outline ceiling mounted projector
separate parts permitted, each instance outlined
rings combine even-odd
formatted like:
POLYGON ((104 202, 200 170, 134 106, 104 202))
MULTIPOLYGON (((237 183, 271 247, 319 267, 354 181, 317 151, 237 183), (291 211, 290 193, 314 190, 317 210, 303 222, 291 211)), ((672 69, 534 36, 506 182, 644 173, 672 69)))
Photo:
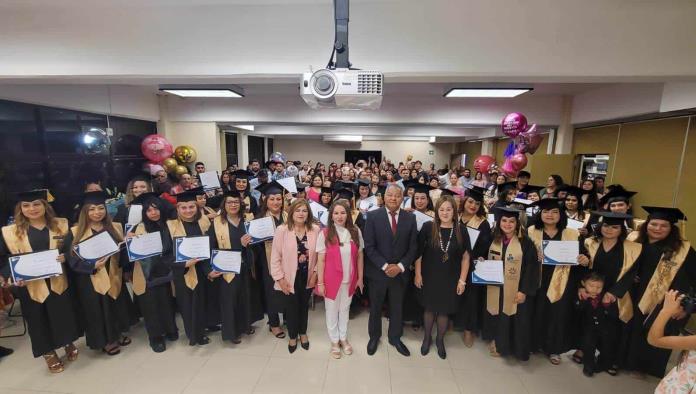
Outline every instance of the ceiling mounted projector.
POLYGON ((335 22, 335 41, 331 57, 326 67, 315 72, 303 73, 300 85, 300 94, 304 101, 313 109, 321 109, 328 108, 353 110, 380 109, 383 95, 383 77, 382 72, 353 69, 349 60, 348 42, 349 0, 334 0, 335 22))

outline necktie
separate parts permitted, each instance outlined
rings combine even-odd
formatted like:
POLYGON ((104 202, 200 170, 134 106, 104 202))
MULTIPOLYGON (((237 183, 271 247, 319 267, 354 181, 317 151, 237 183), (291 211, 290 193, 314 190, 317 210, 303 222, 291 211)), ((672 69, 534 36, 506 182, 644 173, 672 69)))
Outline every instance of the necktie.
POLYGON ((390 212, 391 218, 391 228, 393 235, 396 235, 397 226, 396 217, 396 212, 390 212))

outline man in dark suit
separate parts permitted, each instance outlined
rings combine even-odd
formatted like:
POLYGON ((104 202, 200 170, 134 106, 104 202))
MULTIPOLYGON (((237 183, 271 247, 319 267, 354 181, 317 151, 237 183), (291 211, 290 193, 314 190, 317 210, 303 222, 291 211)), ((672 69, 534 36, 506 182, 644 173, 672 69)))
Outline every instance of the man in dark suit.
POLYGON ((417 228, 415 215, 400 208, 403 200, 403 190, 395 185, 387 187, 384 196, 385 208, 369 212, 365 223, 364 242, 367 259, 365 266, 366 275, 369 280, 370 292, 369 341, 367 347, 368 354, 372 355, 376 352, 382 332, 381 324, 382 306, 387 295, 389 300, 389 322, 388 335, 389 341, 403 356, 409 356, 410 352, 400 339, 403 331, 402 324, 403 298, 410 276, 409 271, 417 256, 417 228))

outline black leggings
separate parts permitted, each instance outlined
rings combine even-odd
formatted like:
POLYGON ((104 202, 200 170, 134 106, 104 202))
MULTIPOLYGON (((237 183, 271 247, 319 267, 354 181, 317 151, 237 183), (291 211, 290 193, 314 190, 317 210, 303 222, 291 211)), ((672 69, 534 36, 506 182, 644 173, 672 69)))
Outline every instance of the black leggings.
POLYGON ((437 313, 425 310, 423 315, 424 325, 424 343, 429 346, 432 339, 431 335, 433 326, 437 320, 437 332, 436 341, 442 343, 445 334, 448 328, 449 321, 448 315, 444 313, 437 313))
POLYGON ((311 294, 311 289, 306 289, 307 279, 307 270, 299 269, 297 271, 294 283, 294 294, 283 295, 286 299, 285 312, 285 319, 287 324, 289 339, 294 339, 301 335, 306 335, 308 322, 308 317, 309 301, 311 294))

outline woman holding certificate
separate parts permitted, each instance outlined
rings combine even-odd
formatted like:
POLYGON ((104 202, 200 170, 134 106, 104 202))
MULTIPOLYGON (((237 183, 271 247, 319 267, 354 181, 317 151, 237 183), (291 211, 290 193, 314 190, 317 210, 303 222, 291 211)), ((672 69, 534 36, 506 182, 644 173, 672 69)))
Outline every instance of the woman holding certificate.
POLYGON ((246 208, 245 209, 246 220, 251 220, 258 211, 258 206, 256 200, 251 196, 249 179, 252 175, 251 172, 244 170, 237 170, 232 174, 235 176, 234 189, 238 192, 243 203, 246 208))
MULTIPOLYGON (((265 309, 268 316, 269 331, 276 337, 280 339, 285 338, 286 334, 281 327, 279 313, 283 311, 283 303, 274 289, 275 282, 270 273, 271 252, 273 240, 265 240, 256 244, 253 250, 255 255, 256 267, 256 272, 260 273, 263 281, 263 294, 265 302, 265 309)), ((263 196, 258 218, 271 217, 276 228, 287 221, 287 214, 284 209, 283 187, 277 181, 260 185, 255 189, 261 192, 263 196)))
POLYGON ((316 244, 320 226, 313 224, 309 203, 305 200, 297 200, 290 205, 287 224, 281 225, 276 229, 272 245, 272 251, 270 264, 271 274, 275 282, 275 290, 283 293, 280 297, 285 305, 285 317, 287 322, 289 339, 288 349, 291 354, 296 350, 298 335, 302 346, 305 350, 309 350, 309 342, 307 334, 309 299, 311 294, 311 290, 317 282, 316 261, 317 261, 316 244))
POLYGON ((84 194, 84 198, 77 224, 71 228, 65 241, 66 253, 70 267, 75 273, 78 295, 84 316, 86 343, 90 349, 100 349, 108 355, 116 355, 120 353, 120 347, 129 345, 131 340, 121 334, 137 321, 134 314, 134 306, 124 282, 122 264, 126 263, 125 249, 120 251, 118 246, 123 240, 122 224, 113 222, 108 215, 105 203, 106 197, 105 192, 89 192, 84 194))
MULTIPOLYGON (((577 289, 585 267, 589 264, 589 259, 583 254, 574 256, 572 261, 558 261, 544 258, 544 248, 550 248, 554 246, 554 241, 571 242, 579 243, 579 232, 566 227, 568 219, 557 198, 545 198, 532 204, 540 209, 528 231, 529 238, 533 241, 538 251, 538 263, 541 267, 541 278, 539 292, 535 303, 532 346, 532 350, 536 352, 540 350, 547 354, 550 362, 554 365, 560 364, 561 360, 560 354, 564 353, 574 347, 574 339, 570 333, 574 307, 574 301, 577 295, 577 289)), ((578 243, 575 250, 579 251, 578 243)))
MULTIPOLYGON (((64 371, 64 365, 54 349, 64 347, 67 360, 74 361, 78 358, 78 351, 73 342, 82 335, 74 308, 74 288, 70 287, 69 281, 62 266, 65 262, 65 255, 55 252, 46 266, 52 265, 55 272, 50 278, 46 278, 45 273, 35 272, 36 278, 27 277, 23 280, 19 279, 20 268, 19 263, 10 267, 15 275, 16 294, 20 300, 23 317, 26 321, 34 357, 43 357, 51 373, 58 373, 64 371)), ((6 256, 62 249, 62 242, 68 231, 68 223, 66 219, 56 218, 53 210, 47 201, 47 190, 39 190, 19 194, 19 200, 14 211, 15 223, 2 228, 2 239, 0 239, 0 257, 7 262, 6 256)))
MULTIPOLYGON (((491 226, 488 222, 484 206, 484 197, 485 189, 474 186, 468 193, 462 204, 460 221, 469 234, 471 249, 470 256, 472 262, 481 258, 486 259, 492 238, 491 226)), ((483 286, 470 285, 466 287, 454 317, 454 325, 456 329, 463 330, 463 339, 465 346, 472 347, 474 343, 475 333, 479 332, 481 328, 482 303, 484 299, 483 286)))
POLYGON ((486 306, 483 323, 483 338, 491 341, 489 345, 490 355, 494 357, 513 355, 521 361, 528 361, 530 353, 532 303, 531 299, 536 293, 539 283, 539 266, 536 247, 532 241, 525 236, 520 220, 520 215, 525 213, 511 208, 502 207, 497 209, 498 215, 492 241, 488 254, 488 260, 502 261, 504 281, 502 285, 488 285, 486 289, 486 306))
MULTIPOLYGON (((190 346, 209 344, 209 338, 204 334, 207 323, 206 304, 206 291, 204 283, 210 270, 207 258, 189 258, 183 261, 178 258, 176 243, 178 238, 206 236, 210 223, 207 217, 202 215, 196 203, 197 197, 202 191, 189 190, 176 195, 177 219, 167 220, 167 227, 174 244, 174 251, 173 256, 170 260, 170 266, 173 272, 173 279, 178 307, 181 314, 185 330, 190 346)), ((200 254, 199 251, 186 251, 190 254, 200 254)))
POLYGON ((333 203, 329 211, 328 226, 318 236, 316 248, 318 255, 317 270, 318 276, 317 293, 325 298, 326 322, 331 344, 331 356, 337 359, 341 357, 341 348, 346 355, 352 355, 353 349, 347 338, 347 333, 350 305, 356 288, 363 290, 363 250, 364 246, 360 230, 349 220, 348 213, 351 207, 345 201, 339 200, 333 203))
POLYGON ((423 320, 424 324, 424 337, 421 349, 421 355, 427 355, 431 347, 433 325, 437 320, 437 329, 436 344, 438 356, 443 359, 447 358, 444 343, 444 337, 449 325, 449 314, 453 314, 457 311, 460 297, 465 291, 470 260, 470 250, 469 237, 465 227, 459 223, 456 202, 452 196, 444 195, 438 201, 436 208, 437 214, 433 221, 424 223, 422 228, 418 234, 419 257, 415 263, 415 286, 422 290, 421 301, 424 308, 423 320))
MULTIPOLYGON (((133 204, 138 204, 143 207, 142 222, 135 227, 132 232, 128 233, 129 254, 137 253, 138 249, 132 246, 135 242, 132 237, 141 237, 145 235, 154 233, 159 237, 161 249, 159 254, 141 258, 133 262, 132 288, 144 319, 146 329, 149 339, 149 344, 153 351, 158 353, 166 350, 165 340, 174 341, 179 337, 178 330, 175 320, 175 313, 171 288, 172 273, 171 268, 165 261, 172 258, 172 241, 166 224, 165 203, 153 193, 144 193, 133 199, 133 204)), ((152 251, 143 251, 148 256, 152 251)))
POLYGON ((244 222, 246 207, 241 195, 236 191, 225 193, 220 210, 221 214, 214 219, 208 231, 212 249, 218 251, 211 260, 212 270, 208 275, 211 280, 219 282, 219 292, 222 339, 230 341, 235 344, 241 343, 241 334, 252 335, 254 331, 252 324, 264 317, 257 292, 250 291, 256 290, 255 281, 251 274, 251 265, 252 261, 251 252, 248 248, 252 239, 246 232, 244 222), (238 268, 216 263, 216 256, 224 257, 220 252, 235 252, 240 254, 238 268))
POLYGON ((113 222, 121 223, 125 225, 135 225, 139 223, 141 219, 141 214, 142 206, 134 203, 135 198, 144 193, 152 192, 151 183, 144 178, 139 176, 128 182, 125 197, 125 205, 119 205, 116 213, 113 218, 113 222), (134 210, 132 216, 130 210, 134 210))

